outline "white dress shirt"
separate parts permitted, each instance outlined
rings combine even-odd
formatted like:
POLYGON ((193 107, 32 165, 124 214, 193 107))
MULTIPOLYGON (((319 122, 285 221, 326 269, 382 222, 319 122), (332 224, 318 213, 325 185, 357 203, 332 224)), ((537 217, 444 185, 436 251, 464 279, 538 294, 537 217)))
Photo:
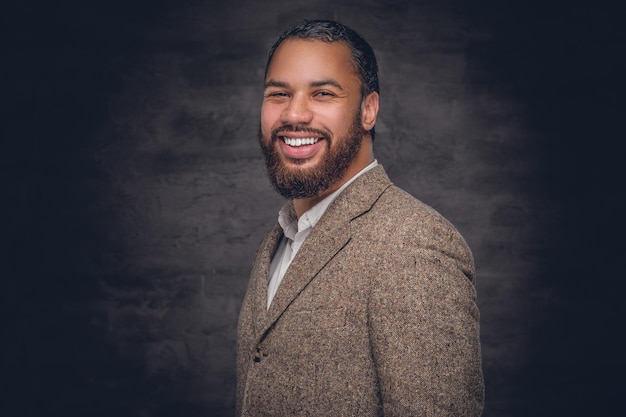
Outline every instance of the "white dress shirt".
POLYGON ((292 205, 286 204, 279 212, 278 221, 283 231, 283 236, 280 242, 277 250, 270 264, 270 280, 268 285, 267 298, 267 308, 268 310, 281 282, 290 264, 308 235, 333 201, 342 191, 362 174, 378 165, 378 161, 374 161, 351 178, 337 190, 319 202, 304 213, 298 219, 292 205))

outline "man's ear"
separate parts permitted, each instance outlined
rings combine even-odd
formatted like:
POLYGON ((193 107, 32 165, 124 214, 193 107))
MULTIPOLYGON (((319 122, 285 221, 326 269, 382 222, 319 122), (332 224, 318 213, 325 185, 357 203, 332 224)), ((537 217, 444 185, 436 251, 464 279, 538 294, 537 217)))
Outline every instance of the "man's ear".
POLYGON ((362 124, 363 128, 367 131, 370 131, 375 125, 377 117, 379 106, 379 94, 376 92, 372 92, 363 99, 361 104, 362 124))

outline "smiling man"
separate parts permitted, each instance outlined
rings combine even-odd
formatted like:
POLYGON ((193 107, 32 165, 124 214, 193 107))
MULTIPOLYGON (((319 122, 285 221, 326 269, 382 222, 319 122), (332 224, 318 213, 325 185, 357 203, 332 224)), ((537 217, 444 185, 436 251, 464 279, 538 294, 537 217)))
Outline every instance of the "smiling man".
POLYGON ((393 185, 373 155, 374 130, 379 106, 378 70, 374 53, 368 43, 350 28, 333 21, 310 21, 287 30, 272 47, 267 64, 259 139, 273 187, 288 200, 279 213, 278 223, 266 236, 259 246, 239 318, 237 370, 237 416, 456 416, 479 416, 483 406, 483 389, 473 260, 470 250, 456 229, 434 210, 393 185))

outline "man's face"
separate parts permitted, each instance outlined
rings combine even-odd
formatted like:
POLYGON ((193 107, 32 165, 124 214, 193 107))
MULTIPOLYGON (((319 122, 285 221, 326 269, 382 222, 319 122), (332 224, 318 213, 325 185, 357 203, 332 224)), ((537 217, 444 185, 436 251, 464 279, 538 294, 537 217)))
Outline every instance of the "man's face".
POLYGON ((277 49, 268 68, 261 114, 260 141, 271 180, 280 194, 287 198, 306 198, 318 196, 340 182, 349 168, 353 165, 365 132, 361 118, 361 83, 352 63, 350 49, 344 42, 325 43, 321 41, 297 39, 287 39, 277 49))

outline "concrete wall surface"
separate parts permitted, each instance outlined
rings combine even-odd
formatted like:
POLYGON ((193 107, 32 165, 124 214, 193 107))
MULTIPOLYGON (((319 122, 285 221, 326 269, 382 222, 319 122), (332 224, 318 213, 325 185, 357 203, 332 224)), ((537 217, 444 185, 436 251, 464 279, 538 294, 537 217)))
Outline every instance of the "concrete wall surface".
POLYGON ((620 172, 622 125, 624 28, 615 10, 602 2, 410 0, 285 1, 216 0, 15 2, 3 12, 2 173, 3 266, 2 271, 1 416, 233 417, 236 322, 257 242, 275 221, 282 201, 270 187, 256 138, 266 52, 283 29, 305 18, 332 18, 352 26, 371 42, 378 56, 381 76, 381 106, 375 146, 376 157, 395 183, 442 213, 457 226, 472 248, 476 260, 486 391, 485 417, 626 416, 621 396, 620 310, 624 260, 620 216, 624 198, 620 172))

